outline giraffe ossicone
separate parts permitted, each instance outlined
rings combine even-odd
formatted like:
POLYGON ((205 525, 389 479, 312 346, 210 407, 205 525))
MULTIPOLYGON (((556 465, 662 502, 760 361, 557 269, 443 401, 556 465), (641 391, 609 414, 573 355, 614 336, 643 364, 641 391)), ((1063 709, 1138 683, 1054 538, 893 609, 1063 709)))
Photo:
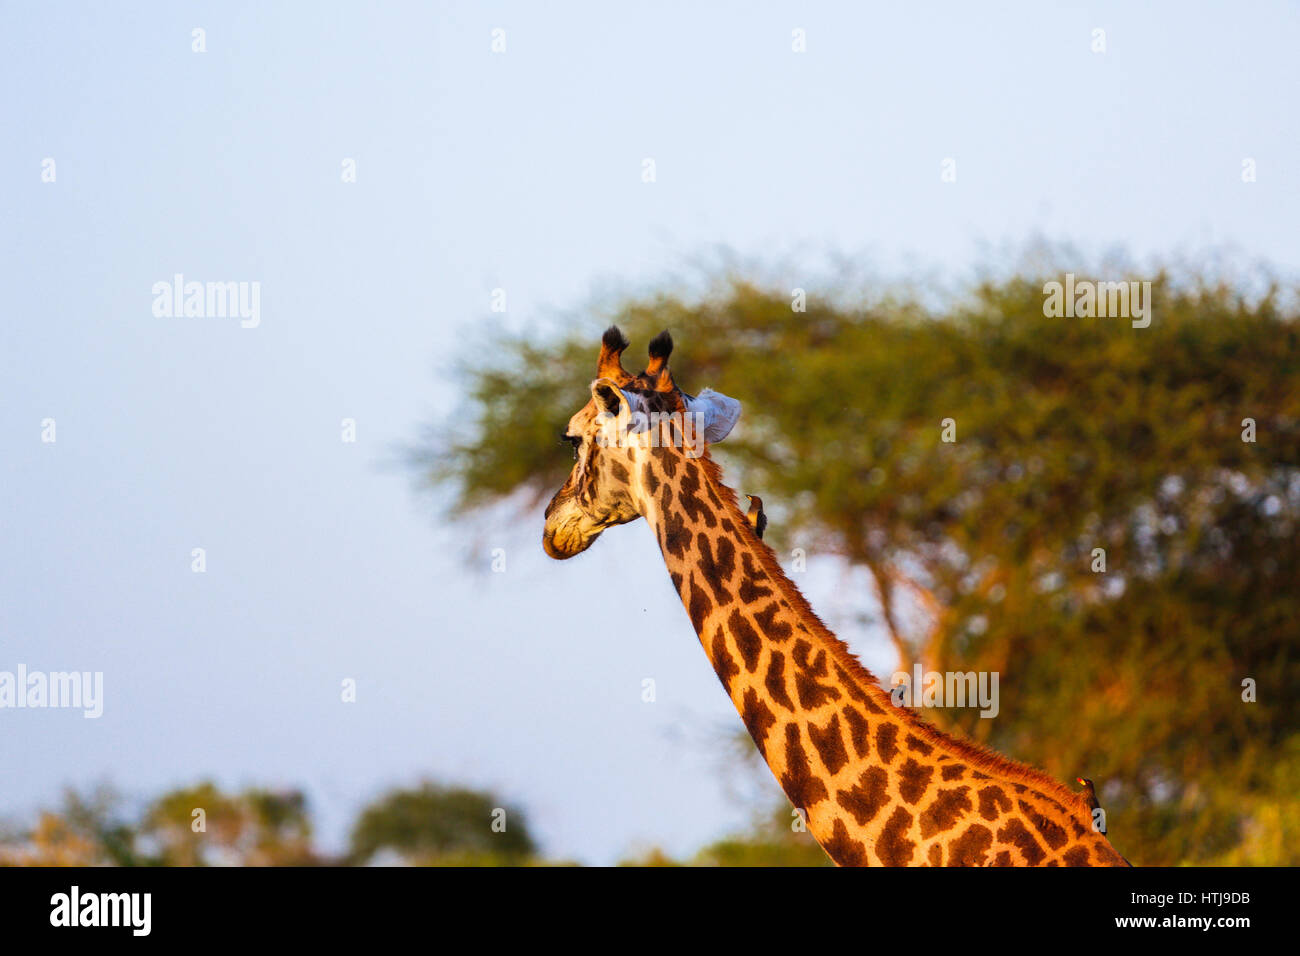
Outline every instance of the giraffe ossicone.
POLYGON ((589 401, 568 421, 564 436, 575 445, 574 469, 546 508, 543 547, 552 558, 568 559, 586 550, 608 528, 644 517, 655 533, 668 571, 707 657, 772 772, 820 845, 837 864, 1123 866, 1128 864, 1093 826, 1088 801, 1040 771, 936 729, 907 709, 898 707, 839 639, 819 619, 756 532, 757 519, 743 511, 706 450, 733 430, 741 413, 739 401, 708 389, 692 397, 677 387, 667 366, 673 343, 666 331, 651 340, 647 368, 633 377, 620 362, 629 341, 613 326, 603 336, 589 401), (689 430, 700 427, 706 446, 692 457, 689 430))

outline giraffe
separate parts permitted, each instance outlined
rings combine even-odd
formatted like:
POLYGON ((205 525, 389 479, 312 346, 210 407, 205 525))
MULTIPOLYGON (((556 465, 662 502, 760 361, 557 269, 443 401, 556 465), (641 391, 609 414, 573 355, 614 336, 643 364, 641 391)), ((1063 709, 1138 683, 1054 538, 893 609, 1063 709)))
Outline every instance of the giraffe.
POLYGON ((726 437, 739 418, 740 402, 708 388, 693 396, 678 389, 667 366, 673 342, 666 331, 651 340, 646 370, 633 377, 620 360, 629 343, 616 326, 604 333, 589 401, 570 419, 561 436, 575 449, 573 471, 546 508, 543 547, 556 560, 583 553, 607 528, 643 517, 653 530, 670 576, 711 665, 770 769, 820 845, 837 865, 963 865, 1126 866, 1126 862, 1092 826, 1088 801, 1040 771, 936 729, 906 708, 898 707, 839 639, 824 625, 756 533, 706 448, 726 437))

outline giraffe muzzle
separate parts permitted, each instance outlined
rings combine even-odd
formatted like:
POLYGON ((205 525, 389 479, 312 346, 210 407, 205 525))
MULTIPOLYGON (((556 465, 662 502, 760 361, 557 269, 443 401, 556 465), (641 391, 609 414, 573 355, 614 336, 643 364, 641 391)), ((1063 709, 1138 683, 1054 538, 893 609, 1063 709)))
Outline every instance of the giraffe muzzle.
POLYGON ((603 525, 594 522, 578 508, 571 497, 556 497, 547 508, 543 537, 543 548, 550 557, 559 560, 567 559, 587 550, 604 529, 603 525))
POLYGON ((552 529, 548 526, 543 535, 543 547, 548 556, 554 559, 563 560, 576 556, 589 548, 599 535, 599 531, 586 535, 579 533, 571 526, 557 531, 552 529))

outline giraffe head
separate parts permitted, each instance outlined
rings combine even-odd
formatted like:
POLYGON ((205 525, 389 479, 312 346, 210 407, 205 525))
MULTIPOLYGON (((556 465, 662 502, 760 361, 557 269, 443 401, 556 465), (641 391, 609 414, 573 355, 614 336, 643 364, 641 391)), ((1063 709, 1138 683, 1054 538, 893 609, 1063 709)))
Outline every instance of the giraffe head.
POLYGON ((693 397, 676 386, 667 364, 674 342, 665 330, 649 344, 649 361, 644 371, 634 377, 623 368, 620 355, 630 344, 619 329, 612 325, 604 334, 588 402, 567 422, 561 437, 573 446, 575 462, 569 477, 546 508, 543 546, 551 558, 566 559, 586 550, 606 528, 634 520, 643 514, 642 463, 650 453, 699 460, 708 444, 723 440, 739 418, 739 402, 708 388, 693 397))

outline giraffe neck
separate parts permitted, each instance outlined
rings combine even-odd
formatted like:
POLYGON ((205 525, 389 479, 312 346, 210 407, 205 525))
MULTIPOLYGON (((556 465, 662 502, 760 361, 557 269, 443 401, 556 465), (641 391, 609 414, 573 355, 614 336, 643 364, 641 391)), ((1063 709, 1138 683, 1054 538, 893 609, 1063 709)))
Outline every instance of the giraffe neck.
POLYGON ((660 451, 646 461, 641 478, 642 513, 653 528, 669 572, 707 656, 764 759, 794 806, 803 812, 809 830, 836 864, 1124 865, 1122 859, 1091 826, 1091 817, 1081 798, 1038 771, 937 731, 907 710, 893 706, 889 696, 814 613, 767 546, 756 537, 713 462, 660 451))

